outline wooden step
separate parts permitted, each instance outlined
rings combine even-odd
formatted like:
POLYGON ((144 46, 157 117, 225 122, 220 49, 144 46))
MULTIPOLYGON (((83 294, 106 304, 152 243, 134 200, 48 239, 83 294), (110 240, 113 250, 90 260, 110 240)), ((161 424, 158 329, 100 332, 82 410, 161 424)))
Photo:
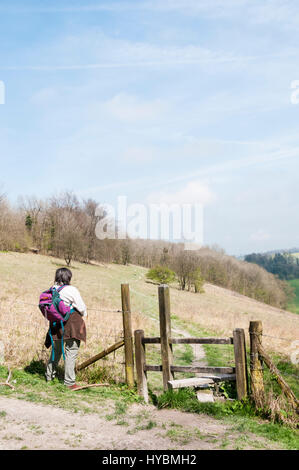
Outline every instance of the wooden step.
POLYGON ((209 388, 216 383, 224 381, 236 381, 236 374, 217 374, 215 375, 201 374, 201 376, 192 378, 175 380, 167 381, 171 389, 175 389, 189 387, 202 388, 200 389, 209 388))
POLYGON ((201 402, 205 403, 206 402, 214 402, 215 400, 215 399, 212 392, 208 392, 208 393, 200 391, 197 391, 196 393, 198 401, 201 402))
POLYGON ((208 388, 214 384, 214 380, 207 378, 200 377, 196 377, 194 378, 182 379, 178 380, 174 380, 168 381, 169 386, 173 389, 189 387, 208 388))
POLYGON ((211 379, 215 382, 230 381, 236 381, 236 374, 212 374, 198 373, 200 374, 196 374, 201 378, 206 378, 211 379))

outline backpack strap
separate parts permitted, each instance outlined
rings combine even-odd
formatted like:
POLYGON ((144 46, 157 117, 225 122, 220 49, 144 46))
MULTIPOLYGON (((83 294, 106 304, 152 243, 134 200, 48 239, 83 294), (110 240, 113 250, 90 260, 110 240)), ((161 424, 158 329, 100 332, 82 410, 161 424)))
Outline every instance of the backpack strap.
POLYGON ((63 285, 56 289, 57 291, 58 292, 59 292, 65 287, 67 286, 65 285, 63 285))
MULTIPOLYGON (((50 324, 49 331, 49 335, 51 340, 52 348, 52 352, 51 361, 54 362, 55 355, 54 346, 54 341, 52 335, 51 329, 51 325, 50 324)), ((64 328, 63 321, 61 321, 62 334, 61 343, 62 353, 64 361, 65 361, 64 343, 64 328)), ((53 325, 54 327, 56 324, 56 322, 54 322, 53 325)))
POLYGON ((62 333, 61 345, 63 358, 65 362, 64 342, 64 330, 63 321, 59 322, 61 323, 62 333))
MULTIPOLYGON (((49 335, 51 340, 52 348, 52 354, 51 359, 53 363, 54 361, 55 356, 54 343, 51 331, 51 325, 50 323, 49 330, 49 335)), ((55 325, 54 323, 53 327, 55 325)))

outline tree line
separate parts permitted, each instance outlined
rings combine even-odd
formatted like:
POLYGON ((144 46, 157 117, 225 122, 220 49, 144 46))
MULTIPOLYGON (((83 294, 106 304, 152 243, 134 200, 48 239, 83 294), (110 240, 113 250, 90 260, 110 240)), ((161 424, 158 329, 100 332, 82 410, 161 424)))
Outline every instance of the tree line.
POLYGON ((226 254, 218 247, 204 247, 195 251, 184 250, 184 244, 162 241, 135 239, 118 239, 108 238, 101 240, 96 237, 96 225, 105 214, 99 215, 99 203, 93 199, 79 200, 77 196, 71 192, 66 192, 44 199, 29 197, 19 199, 17 207, 12 207, 4 195, 0 195, 0 250, 25 252, 31 250, 47 255, 63 258, 68 266, 74 260, 86 263, 97 262, 105 263, 134 264, 162 272, 166 268, 174 273, 181 289, 201 293, 203 281, 227 288, 277 307, 286 308, 291 294, 290 287, 285 282, 255 263, 239 260, 226 254))
POLYGON ((269 272, 277 276, 282 280, 290 280, 299 278, 299 259, 289 253, 275 253, 274 255, 266 254, 258 254, 254 253, 245 256, 245 261, 256 264, 262 267, 269 272))

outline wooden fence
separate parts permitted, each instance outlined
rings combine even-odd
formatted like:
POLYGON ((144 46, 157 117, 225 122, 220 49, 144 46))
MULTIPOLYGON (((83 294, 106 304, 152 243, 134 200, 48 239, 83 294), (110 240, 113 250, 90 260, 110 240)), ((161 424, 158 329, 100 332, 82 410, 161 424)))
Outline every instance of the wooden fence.
POLYGON ((160 329, 160 337, 146 337, 143 330, 137 330, 134 332, 135 342, 135 356, 138 393, 148 402, 147 372, 152 371, 162 372, 164 390, 186 386, 194 386, 199 388, 203 388, 212 383, 223 381, 236 381, 237 389, 238 399, 244 399, 248 393, 248 383, 246 353, 244 329, 234 329, 232 337, 226 338, 173 338, 171 332, 170 304, 169 285, 161 285, 158 287, 159 307, 160 329), (235 367, 187 366, 177 366, 173 364, 173 344, 234 344, 235 367), (161 344, 161 365, 149 365, 146 361, 146 344, 161 344), (174 372, 197 373, 202 375, 198 378, 175 381, 174 372))
POLYGON ((199 388, 207 388, 216 383, 226 381, 236 381, 237 395, 239 400, 245 399, 250 393, 257 407, 263 406, 265 396, 263 370, 263 361, 267 365, 291 404, 298 413, 299 407, 298 400, 275 366, 262 346, 262 321, 251 321, 249 326, 250 346, 250 383, 248 375, 245 334, 244 329, 238 328, 233 330, 233 336, 224 338, 209 337, 173 338, 171 330, 171 316, 169 286, 161 284, 158 288, 160 337, 147 337, 142 329, 134 331, 135 352, 134 348, 132 326, 129 284, 121 284, 121 294, 123 325, 123 339, 110 346, 98 354, 78 365, 75 370, 79 371, 101 359, 120 348, 124 346, 125 364, 125 376, 126 384, 131 388, 135 387, 134 370, 134 351, 135 357, 137 388, 138 394, 144 398, 145 402, 148 402, 147 371, 162 372, 163 386, 165 391, 169 389, 191 386, 199 388), (227 366, 222 367, 204 366, 178 366, 173 364, 173 347, 177 344, 193 344, 234 345, 235 367, 227 366), (146 345, 160 344, 161 356, 161 364, 155 365, 148 364, 146 360, 146 345), (189 379, 175 380, 174 374, 179 372, 200 374, 200 376, 189 379))

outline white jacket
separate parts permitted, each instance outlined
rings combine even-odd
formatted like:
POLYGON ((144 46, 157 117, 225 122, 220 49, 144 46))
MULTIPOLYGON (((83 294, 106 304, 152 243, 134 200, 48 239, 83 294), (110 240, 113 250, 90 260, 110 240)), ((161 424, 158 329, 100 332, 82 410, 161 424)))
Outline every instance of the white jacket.
MULTIPOLYGON (((87 317, 87 311, 86 306, 81 296, 79 291, 76 287, 69 285, 67 285, 61 290, 59 294, 64 303, 68 306, 72 305, 83 317, 87 317)), ((54 283, 54 287, 57 288, 62 287, 59 285, 54 283)))

